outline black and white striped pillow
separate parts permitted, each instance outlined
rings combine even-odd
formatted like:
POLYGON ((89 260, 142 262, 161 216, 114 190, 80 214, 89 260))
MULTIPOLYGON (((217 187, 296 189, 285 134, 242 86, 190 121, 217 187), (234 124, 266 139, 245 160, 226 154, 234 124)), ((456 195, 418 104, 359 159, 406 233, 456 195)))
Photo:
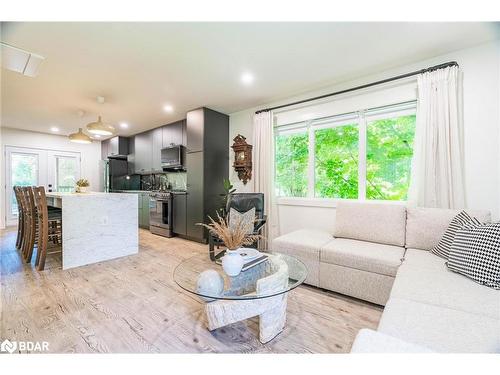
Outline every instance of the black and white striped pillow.
POLYGON ((448 259, 449 252, 457 231, 463 227, 470 224, 481 224, 477 219, 470 216, 464 211, 462 211, 454 217, 450 223, 443 236, 435 247, 431 249, 431 252, 436 255, 445 259, 448 259))
POLYGON ((447 265, 450 270, 462 274, 483 285, 496 289, 500 289, 500 222, 492 224, 474 224, 466 226, 458 230, 450 250, 447 265))

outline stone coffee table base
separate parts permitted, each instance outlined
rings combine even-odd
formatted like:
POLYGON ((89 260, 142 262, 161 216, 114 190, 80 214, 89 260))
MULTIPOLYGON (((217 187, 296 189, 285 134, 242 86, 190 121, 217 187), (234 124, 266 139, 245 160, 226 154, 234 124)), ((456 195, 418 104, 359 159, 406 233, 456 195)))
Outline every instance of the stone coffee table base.
POLYGON ((240 321, 259 316, 259 339, 261 343, 267 343, 283 331, 285 325, 286 319, 287 295, 285 294, 263 299, 236 301, 221 300, 210 302, 205 305, 205 310, 208 322, 208 330, 212 331, 218 328, 240 321))
MULTIPOLYGON (((247 294, 248 298, 255 294, 256 299, 232 300, 218 300, 206 303, 205 308, 208 324, 208 329, 211 331, 230 324, 257 316, 259 316, 260 343, 267 343, 278 335, 284 328, 286 320, 287 292, 276 295, 271 297, 259 298, 258 295, 273 295, 273 290, 284 290, 288 282, 289 273, 287 264, 277 256, 271 255, 265 265, 264 269, 257 267, 253 272, 264 272, 266 276, 258 279, 256 285, 254 283, 253 288, 249 285, 249 289, 254 289, 256 291, 247 294)), ((238 284, 234 288, 242 288, 241 284, 245 282, 245 278, 238 278, 238 284)), ((252 270, 248 270, 248 280, 255 280, 252 270)))

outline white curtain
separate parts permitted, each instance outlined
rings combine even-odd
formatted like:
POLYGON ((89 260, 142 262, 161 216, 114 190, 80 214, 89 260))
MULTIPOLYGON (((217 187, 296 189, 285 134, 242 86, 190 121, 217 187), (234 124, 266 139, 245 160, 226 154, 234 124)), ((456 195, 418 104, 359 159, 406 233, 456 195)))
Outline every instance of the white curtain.
POLYGON ((265 213, 267 216, 267 222, 264 228, 263 234, 267 239, 260 242, 260 248, 269 249, 273 238, 277 237, 279 232, 278 212, 274 192, 274 139, 272 117, 272 113, 267 111, 254 115, 253 122, 253 176, 254 192, 259 192, 264 193, 265 213))
POLYGON ((411 184, 409 194, 409 201, 415 205, 423 207, 456 208, 465 208, 464 170, 463 165, 463 140, 460 80, 458 67, 450 67, 418 75, 418 102, 411 184))

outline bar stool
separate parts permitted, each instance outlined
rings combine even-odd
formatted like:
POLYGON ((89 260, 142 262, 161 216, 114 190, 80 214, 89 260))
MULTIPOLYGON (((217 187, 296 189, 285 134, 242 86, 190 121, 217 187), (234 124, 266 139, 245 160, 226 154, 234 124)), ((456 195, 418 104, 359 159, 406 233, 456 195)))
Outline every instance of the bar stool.
POLYGON ((62 224, 62 215, 60 210, 48 210, 47 201, 43 185, 38 187, 33 187, 32 192, 37 214, 36 213, 38 228, 37 255, 35 265, 39 271, 44 270, 45 262, 47 254, 58 253, 62 251, 61 246, 48 247, 49 240, 53 242, 53 244, 57 245, 61 244, 62 224), (59 251, 47 251, 55 248, 59 251))
POLYGON ((17 203, 18 213, 18 225, 17 230, 16 247, 19 251, 21 249, 22 245, 23 234, 24 224, 23 219, 24 221, 24 214, 22 208, 21 200, 20 195, 20 187, 18 186, 14 186, 13 189, 17 203))
POLYGON ((23 259, 26 263, 30 263, 36 238, 36 214, 33 194, 31 188, 32 187, 19 187, 19 203, 21 203, 23 216, 22 222, 23 222, 21 245, 21 252, 23 259))

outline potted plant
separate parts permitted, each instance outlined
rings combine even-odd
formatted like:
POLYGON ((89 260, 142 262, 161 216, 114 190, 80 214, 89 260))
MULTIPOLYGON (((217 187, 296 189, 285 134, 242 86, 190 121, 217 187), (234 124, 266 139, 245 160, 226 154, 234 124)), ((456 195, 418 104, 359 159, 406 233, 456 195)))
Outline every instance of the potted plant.
POLYGON ((226 274, 230 276, 236 276, 240 273, 244 263, 243 259, 237 251, 241 246, 250 245, 263 237, 260 235, 250 234, 247 225, 249 224, 242 221, 238 221, 235 223, 229 224, 229 219, 220 215, 217 211, 217 221, 209 216, 210 224, 198 223, 197 224, 205 227, 214 235, 218 237, 224 243, 227 248, 222 259, 222 266, 226 274))
POLYGON ((79 193, 83 193, 87 192, 87 189, 89 186, 90 185, 88 180, 83 178, 76 181, 76 192, 79 193))

